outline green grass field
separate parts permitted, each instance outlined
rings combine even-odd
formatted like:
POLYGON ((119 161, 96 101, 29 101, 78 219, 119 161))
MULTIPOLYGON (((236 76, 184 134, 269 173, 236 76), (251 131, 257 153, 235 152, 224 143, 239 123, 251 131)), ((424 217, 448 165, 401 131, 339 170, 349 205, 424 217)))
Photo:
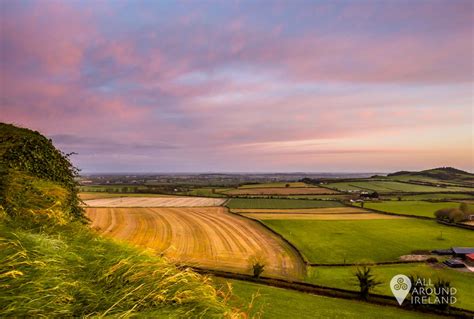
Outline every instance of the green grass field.
POLYGON ((194 196, 213 197, 226 197, 226 195, 220 193, 231 189, 227 188, 210 188, 204 187, 202 188, 196 188, 191 190, 187 192, 182 192, 178 194, 183 195, 194 196))
POLYGON ((364 181, 338 182, 328 184, 324 186, 326 186, 333 189, 343 191, 376 191, 380 193, 403 192, 470 192, 474 191, 474 188, 460 187, 440 187, 430 186, 411 184, 393 181, 369 181, 364 181))
POLYGON ((387 199, 398 200, 399 196, 402 200, 439 200, 460 199, 473 199, 474 195, 470 194, 448 193, 438 193, 436 194, 423 194, 409 195, 411 194, 396 196, 390 196, 384 197, 382 196, 383 199, 387 199))
POLYGON ((334 221, 310 220, 265 220, 264 223, 293 243, 312 263, 330 264, 335 263, 355 263, 365 261, 381 262, 397 260, 399 256, 409 254, 416 250, 431 250, 439 248, 448 248, 454 246, 474 246, 474 232, 469 230, 446 226, 438 224, 434 221, 409 219, 393 219, 387 220, 334 221))
MULTIPOLYGON (((447 268, 436 269, 426 264, 401 264, 397 265, 383 265, 371 267, 376 278, 383 282, 374 292, 387 295, 392 296, 389 284, 392 277, 398 274, 404 274, 408 276, 414 274, 428 278, 434 283, 439 277, 450 281, 452 286, 458 290, 456 295, 457 301, 454 306, 470 310, 474 310, 474 274, 455 270, 447 268)), ((338 267, 331 266, 329 267, 309 267, 307 281, 315 284, 332 287, 354 290, 358 290, 357 281, 354 275, 357 267, 348 267, 344 266, 338 267)))
POLYGON ((249 184, 243 185, 239 187, 244 189, 247 188, 272 188, 279 187, 283 188, 287 185, 289 185, 289 187, 315 187, 302 182, 276 182, 274 183, 269 183, 249 184))
POLYGON ((395 319, 438 318, 437 316, 403 310, 397 308, 378 305, 352 300, 348 300, 308 294, 289 290, 262 285, 240 281, 219 279, 214 279, 223 286, 226 280, 232 284, 234 294, 240 299, 233 299, 232 303, 237 306, 243 308, 242 305, 248 304, 252 299, 252 295, 257 296, 253 304, 251 315, 259 311, 263 318, 274 319, 299 318, 297 319, 348 318, 363 318, 368 319, 391 318, 395 319))
MULTIPOLYGON (((436 211, 443 208, 456 208, 460 206, 460 203, 454 202, 438 202, 416 201, 387 201, 383 202, 366 202, 364 206, 366 208, 374 209, 386 212, 409 215, 420 216, 435 218, 434 213, 436 211)), ((474 210, 474 204, 469 205, 472 210, 474 210)))
POLYGON ((247 199, 249 198, 235 198, 231 199, 227 205, 229 208, 256 209, 275 209, 279 208, 283 209, 288 208, 315 208, 336 207, 340 207, 344 206, 339 202, 335 201, 309 200, 285 199, 277 199, 255 198, 247 199))

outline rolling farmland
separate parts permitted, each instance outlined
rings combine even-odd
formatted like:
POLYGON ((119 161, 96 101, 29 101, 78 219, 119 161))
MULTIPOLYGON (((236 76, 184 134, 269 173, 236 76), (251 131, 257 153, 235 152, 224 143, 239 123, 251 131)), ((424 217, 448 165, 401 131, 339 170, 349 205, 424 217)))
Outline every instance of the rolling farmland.
POLYGON ((231 211, 235 213, 269 213, 274 214, 278 213, 291 214, 297 213, 298 214, 357 214, 368 213, 368 211, 360 208, 354 207, 331 207, 329 208, 317 208, 295 209, 232 209, 231 211))
POLYGON ((317 213, 313 214, 309 213, 292 213, 288 214, 282 213, 243 213, 242 216, 248 217, 253 219, 264 220, 353 220, 394 219, 399 219, 405 217, 372 213, 333 213, 323 214, 317 213))
POLYGON ((270 188, 243 188, 230 190, 225 192, 225 194, 230 195, 310 195, 333 194, 338 194, 338 192, 333 190, 319 187, 287 187, 289 188, 281 187, 272 187, 270 188))
POLYGON ((225 199, 217 198, 193 197, 180 197, 164 196, 162 197, 131 197, 109 198, 85 200, 85 204, 90 207, 192 207, 221 206, 225 201, 225 199))
MULTIPOLYGON (((392 213, 408 215, 428 217, 435 218, 434 214, 437 210, 445 208, 458 208, 461 203, 453 202, 438 202, 416 201, 386 201, 384 202, 369 202, 365 203, 365 207, 381 211, 392 213)), ((470 204, 470 208, 473 209, 474 205, 470 204)))
POLYGON ((398 260, 400 256, 410 254, 414 251, 429 250, 459 246, 474 246, 474 232, 470 230, 448 227, 438 224, 434 221, 405 218, 407 219, 375 220, 326 220, 263 220, 264 223, 282 235, 291 242, 313 263, 327 264, 336 263, 354 263, 366 261, 381 262, 398 260))
POLYGON ((326 186, 333 189, 341 191, 375 191, 380 193, 409 192, 421 192, 419 193, 428 192, 473 192, 474 188, 452 186, 448 187, 439 187, 422 185, 393 181, 373 181, 368 180, 364 181, 336 182, 327 184, 326 186))
POLYGON ((257 223, 245 218, 228 213, 224 207, 196 207, 192 208, 87 208, 87 215, 92 221, 92 227, 105 236, 127 241, 135 245, 151 249, 175 261, 202 267, 247 273, 250 271, 250 257, 255 256, 261 257, 266 263, 266 275, 285 278, 301 278, 305 272, 304 265, 298 254, 287 244, 277 236, 257 223))
POLYGON ((273 199, 257 198, 253 199, 241 198, 237 198, 235 199, 231 199, 227 204, 228 207, 232 209, 262 209, 305 208, 312 208, 335 207, 340 207, 345 206, 339 202, 335 201, 309 200, 285 199, 273 199))

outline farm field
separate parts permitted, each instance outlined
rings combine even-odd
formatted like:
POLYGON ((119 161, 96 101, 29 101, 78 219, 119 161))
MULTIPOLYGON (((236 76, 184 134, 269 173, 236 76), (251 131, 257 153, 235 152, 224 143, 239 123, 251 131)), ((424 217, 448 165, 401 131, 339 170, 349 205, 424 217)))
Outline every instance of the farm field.
POLYGON ((80 194, 79 192, 79 197, 83 200, 97 199, 104 198, 110 198, 129 197, 173 197, 173 195, 154 194, 132 193, 116 193, 96 192, 81 192, 80 194))
POLYGON ((400 256, 410 254, 414 251, 429 250, 459 246, 465 247, 474 246, 474 232, 467 230, 438 224, 434 221, 409 218, 405 219, 379 220, 360 220, 356 222, 349 220, 326 221, 318 220, 264 220, 263 222, 295 245, 311 263, 327 264, 338 263, 353 263, 369 261, 374 262, 396 261, 400 256))
POLYGON ((360 208, 354 207, 330 207, 328 208, 317 208, 295 209, 232 209, 231 211, 235 213, 281 213, 290 214, 294 213, 305 214, 356 214, 369 213, 369 211, 360 208))
POLYGON ((232 209, 270 209, 303 208, 313 208, 336 207, 340 207, 345 206, 339 202, 335 201, 309 200, 285 199, 277 199, 255 198, 248 199, 246 198, 235 198, 230 200, 227 204, 228 207, 232 209))
POLYGON ((80 186, 80 191, 83 192, 105 192, 114 193, 132 193, 143 192, 149 189, 145 186, 141 185, 90 185, 88 186, 80 186))
POLYGON ((92 207, 188 207, 211 206, 217 206, 222 205, 226 199, 201 197, 187 197, 165 196, 161 196, 159 197, 137 197, 115 198, 110 198, 86 200, 84 201, 87 206, 92 207))
POLYGON ((326 186, 333 189, 341 191, 375 191, 381 193, 406 192, 470 192, 474 191, 474 188, 462 187, 440 187, 420 185, 393 181, 369 181, 364 181, 338 182, 332 183, 328 183, 326 186))
POLYGON ((276 182, 274 183, 268 183, 248 184, 237 187, 240 189, 262 188, 286 188, 288 184, 289 186, 290 187, 295 187, 299 188, 304 187, 313 187, 313 185, 311 185, 301 182, 276 182))
POLYGON ((202 188, 196 188, 186 192, 181 193, 182 195, 195 196, 216 197, 224 197, 226 196, 220 193, 231 189, 229 188, 208 188, 204 187, 202 188))
MULTIPOLYGON (((470 310, 474 310, 474 274, 450 269, 446 267, 438 268, 422 263, 416 263, 414 264, 380 265, 371 267, 375 276, 382 284, 374 292, 391 296, 392 294, 389 284, 392 277, 398 274, 404 274, 408 276, 415 274, 426 278, 430 278, 433 284, 439 277, 450 281, 452 286, 458 290, 456 295, 457 299, 455 306, 470 310)), ((308 282, 329 287, 341 288, 358 291, 357 280, 354 275, 357 267, 347 266, 333 266, 327 267, 323 266, 309 267, 307 280, 308 282)))
MULTIPOLYGON (((438 193, 434 194, 417 194, 411 195, 409 194, 397 196, 393 196, 387 197, 387 199, 398 200, 399 196, 402 200, 439 200, 460 199, 472 199, 474 198, 474 194, 469 194, 449 193, 438 193)), ((385 199, 383 196, 381 197, 385 199)))
POLYGON ((248 304, 255 297, 253 308, 251 315, 255 315, 258 310, 262 318, 273 319, 285 319, 289 318, 308 319, 345 318, 350 318, 379 319, 383 317, 385 319, 402 319, 443 318, 433 315, 403 310, 394 307, 390 307, 351 300, 341 299, 309 294, 241 281, 233 280, 226 280, 218 278, 213 278, 216 283, 225 289, 226 282, 231 283, 234 293, 238 298, 231 299, 231 303, 238 307, 248 304))
MULTIPOLYGON (((416 201, 385 201, 383 202, 366 202, 364 207, 368 208, 386 212, 400 214, 426 217, 435 218, 434 213, 438 210, 444 208, 455 208, 459 207, 460 203, 454 202, 438 202, 416 201)), ((470 208, 474 210, 474 205, 470 204, 470 208)))
POLYGON ((292 213, 288 214, 282 213, 245 213, 240 215, 250 218, 260 220, 357 220, 390 219, 396 219, 405 218, 398 216, 372 213, 330 213, 326 214, 316 213, 292 213))
POLYGON ((316 187, 287 187, 289 188, 281 187, 271 187, 267 188, 249 188, 235 189, 225 192, 225 194, 232 195, 303 195, 326 194, 335 194, 339 193, 333 190, 324 188, 316 187))
POLYGON ((175 261, 202 267, 245 273, 250 273, 250 259, 253 255, 266 261, 265 273, 272 276, 297 279, 302 277, 305 272, 303 263, 296 251, 280 238, 256 222, 228 213, 224 207, 198 207, 194 208, 86 208, 87 215, 92 221, 92 227, 105 236, 130 242, 135 245, 151 249, 175 261))

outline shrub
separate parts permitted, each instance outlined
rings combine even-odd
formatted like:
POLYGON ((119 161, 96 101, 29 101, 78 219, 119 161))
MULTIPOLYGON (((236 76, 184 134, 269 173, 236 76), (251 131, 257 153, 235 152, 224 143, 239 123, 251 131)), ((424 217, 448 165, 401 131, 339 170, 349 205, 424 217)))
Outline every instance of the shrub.
POLYGON ((263 272, 264 270, 265 265, 258 262, 254 264, 253 263, 252 269, 253 267, 253 275, 255 278, 259 278, 263 272))
POLYGON ((434 214, 436 218, 441 220, 445 219, 449 219, 449 216, 451 209, 447 208, 444 208, 437 210, 434 214))
POLYGON ((358 268, 355 274, 358 280, 359 284, 360 291, 360 295, 362 299, 367 300, 369 296, 369 292, 382 283, 382 282, 379 281, 374 278, 376 277, 372 274, 372 270, 370 267, 364 266, 365 267, 358 268))
POLYGON ((464 221, 466 218, 465 214, 460 209, 454 208, 455 209, 451 209, 449 213, 449 220, 454 223, 464 221))

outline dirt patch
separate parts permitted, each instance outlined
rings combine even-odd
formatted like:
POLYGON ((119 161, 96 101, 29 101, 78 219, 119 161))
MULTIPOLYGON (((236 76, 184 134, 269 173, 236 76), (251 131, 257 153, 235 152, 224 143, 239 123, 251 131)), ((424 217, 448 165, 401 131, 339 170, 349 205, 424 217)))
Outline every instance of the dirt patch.
POLYGON ((249 260, 250 256, 258 256, 265 260, 267 265, 264 274, 276 277, 300 279, 305 275, 305 265, 295 250, 275 234, 271 232, 256 222, 227 212, 225 207, 196 207, 194 208, 86 208, 87 215, 92 221, 92 227, 105 236, 127 241, 139 246, 152 249, 174 261, 206 268, 246 273, 250 273, 249 260))
POLYGON ((402 261, 426 261, 431 258, 433 258, 433 256, 431 255, 419 255, 414 254, 410 255, 404 255, 399 258, 402 261))

